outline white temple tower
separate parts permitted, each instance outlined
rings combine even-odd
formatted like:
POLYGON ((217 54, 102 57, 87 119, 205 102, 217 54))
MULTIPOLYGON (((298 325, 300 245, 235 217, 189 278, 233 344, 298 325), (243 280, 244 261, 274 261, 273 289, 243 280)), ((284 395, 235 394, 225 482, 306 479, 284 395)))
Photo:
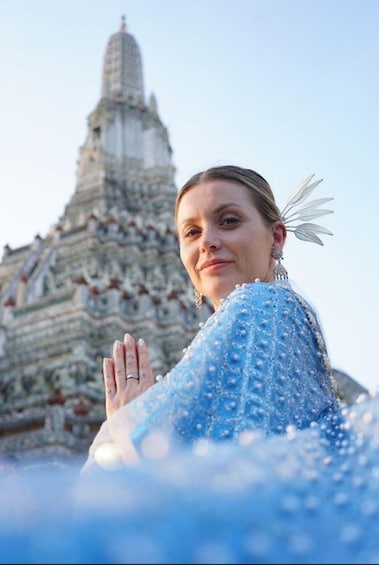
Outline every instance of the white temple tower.
POLYGON ((84 458, 91 440, 105 416, 102 368, 102 357, 110 355, 113 341, 122 338, 126 331, 145 339, 150 347, 153 370, 156 375, 164 373, 182 356, 182 350, 190 341, 206 312, 199 312, 194 308, 192 290, 178 256, 178 246, 173 224, 173 211, 177 188, 174 181, 174 168, 168 133, 159 116, 156 98, 152 93, 146 104, 143 82, 142 60, 137 43, 122 20, 120 30, 109 38, 104 59, 100 100, 88 119, 88 132, 79 153, 75 191, 61 216, 45 237, 37 236, 30 245, 16 249, 6 246, 0 268, 0 457, 26 461, 41 459, 57 463, 76 456, 84 458))

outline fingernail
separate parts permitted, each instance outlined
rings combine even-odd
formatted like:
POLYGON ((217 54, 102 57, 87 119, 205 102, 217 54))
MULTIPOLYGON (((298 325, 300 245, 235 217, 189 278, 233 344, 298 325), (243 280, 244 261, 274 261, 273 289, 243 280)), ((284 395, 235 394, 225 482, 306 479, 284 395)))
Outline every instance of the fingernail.
POLYGON ((139 338, 138 341, 138 346, 140 347, 144 345, 145 343, 143 339, 141 338, 139 338))
POLYGON ((131 335, 128 333, 126 333, 124 337, 124 339, 126 343, 130 343, 131 341, 131 335))

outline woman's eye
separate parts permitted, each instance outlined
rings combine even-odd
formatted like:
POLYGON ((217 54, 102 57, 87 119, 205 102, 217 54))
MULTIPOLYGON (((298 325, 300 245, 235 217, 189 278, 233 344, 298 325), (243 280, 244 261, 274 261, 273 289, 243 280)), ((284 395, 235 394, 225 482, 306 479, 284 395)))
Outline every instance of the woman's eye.
POLYGON ((195 236, 199 233, 199 229, 195 228, 190 228, 184 232, 184 238, 190 237, 194 237, 195 236))
POLYGON ((229 226, 232 226, 238 223, 239 223, 239 219, 235 217, 227 217, 222 220, 222 224, 229 226))

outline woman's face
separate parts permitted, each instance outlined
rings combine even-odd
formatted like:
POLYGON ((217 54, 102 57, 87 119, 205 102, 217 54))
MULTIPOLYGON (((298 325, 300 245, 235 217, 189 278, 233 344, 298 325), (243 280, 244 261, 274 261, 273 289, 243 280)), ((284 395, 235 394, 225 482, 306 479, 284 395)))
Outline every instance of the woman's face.
POLYGON ((201 294, 210 298, 215 308, 219 308, 220 300, 232 292, 237 284, 252 282, 257 278, 267 282, 273 279, 273 267, 275 262, 271 254, 274 243, 282 247, 285 239, 285 228, 281 222, 275 222, 272 226, 267 226, 252 201, 249 189, 240 184, 225 180, 214 180, 201 183, 191 188, 181 199, 177 212, 177 225, 180 248, 180 256, 193 284, 201 294))

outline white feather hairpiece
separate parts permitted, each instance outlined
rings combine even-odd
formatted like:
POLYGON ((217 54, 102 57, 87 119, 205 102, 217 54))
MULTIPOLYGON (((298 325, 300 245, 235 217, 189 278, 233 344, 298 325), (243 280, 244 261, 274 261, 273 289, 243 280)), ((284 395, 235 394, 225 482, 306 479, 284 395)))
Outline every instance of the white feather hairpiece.
POLYGON ((333 235, 331 231, 317 224, 308 222, 313 219, 333 212, 334 210, 318 208, 323 204, 334 199, 333 197, 329 197, 313 200, 298 208, 297 207, 304 202, 323 179, 311 182, 315 174, 312 174, 299 184, 290 196, 285 206, 281 212, 281 218, 288 231, 293 232, 298 239, 324 245, 317 233, 333 235))

